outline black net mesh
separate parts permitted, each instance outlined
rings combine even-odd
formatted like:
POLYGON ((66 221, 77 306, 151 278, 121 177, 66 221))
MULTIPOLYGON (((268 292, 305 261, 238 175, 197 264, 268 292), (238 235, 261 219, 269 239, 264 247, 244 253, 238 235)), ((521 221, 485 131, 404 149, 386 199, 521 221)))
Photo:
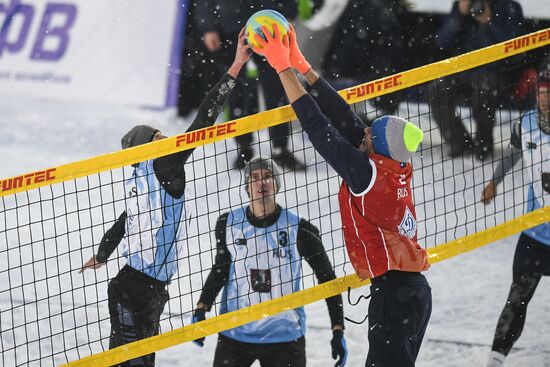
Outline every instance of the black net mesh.
MULTIPOLYGON (((126 263, 121 243, 104 266, 98 269, 79 272, 85 262, 96 253, 103 236, 126 209, 125 181, 131 178, 134 169, 130 166, 3 197, 0 206, 0 305, 2 365, 32 365, 41 366, 58 365, 109 349, 110 323, 108 301, 108 283, 126 263)), ((537 54, 526 54, 522 62, 492 64, 394 93, 374 107, 369 100, 351 105, 354 111, 369 121, 389 111, 412 122, 426 132, 420 151, 413 158, 414 175, 413 183, 417 217, 419 243, 427 249, 515 218, 524 212, 528 180, 523 166, 517 164, 498 188, 498 194, 489 206, 480 203, 481 193, 500 161, 507 159, 512 126, 535 105, 533 72, 542 60, 537 54)), ((197 149, 186 166, 188 192, 185 197, 189 218, 187 231, 175 243, 183 250, 173 262, 178 261, 180 267, 168 286, 170 297, 160 317, 160 333, 190 324, 192 313, 215 260, 216 246, 214 231, 217 219, 224 213, 248 204, 249 198, 244 188, 242 171, 233 169, 233 162, 238 153, 233 142, 222 141, 197 149)), ((318 227, 328 257, 337 276, 353 274, 343 242, 337 194, 341 180, 315 151, 297 122, 293 122, 289 145, 294 157, 305 164, 306 171, 294 171, 283 165, 280 176, 281 187, 277 197, 278 204, 318 227)), ((293 262, 301 272, 298 279, 291 278, 294 286, 304 289, 315 285, 317 280, 307 262, 294 257, 293 262)), ((273 156, 268 131, 254 132, 251 147, 254 156, 273 156)), ((281 278, 269 281, 272 288, 280 287, 279 294, 287 292, 289 281, 281 278)), ((219 298, 209 318, 220 313, 219 298)), ((154 226, 143 231, 143 235, 159 229, 154 226)))

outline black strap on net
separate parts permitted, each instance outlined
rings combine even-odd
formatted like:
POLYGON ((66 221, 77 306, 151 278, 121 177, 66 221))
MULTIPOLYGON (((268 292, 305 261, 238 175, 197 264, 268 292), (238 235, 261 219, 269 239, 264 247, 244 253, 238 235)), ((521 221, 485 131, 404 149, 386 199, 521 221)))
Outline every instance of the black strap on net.
MULTIPOLYGON (((351 287, 348 287, 347 291, 347 295, 348 303, 352 306, 357 306, 363 299, 366 300, 370 298, 372 294, 370 294, 366 296, 360 295, 357 301, 353 302, 351 299, 351 287)), ((353 320, 345 316, 345 320, 353 323, 358 325, 364 323, 367 319, 369 315, 368 316, 368 312, 361 322, 358 322, 353 320)))

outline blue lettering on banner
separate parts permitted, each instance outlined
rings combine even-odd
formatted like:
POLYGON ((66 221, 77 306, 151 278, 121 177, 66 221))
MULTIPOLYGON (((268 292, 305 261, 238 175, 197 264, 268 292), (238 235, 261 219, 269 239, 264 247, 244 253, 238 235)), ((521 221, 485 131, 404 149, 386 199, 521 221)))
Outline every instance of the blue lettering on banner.
MULTIPOLYGON (((39 19, 40 23, 35 39, 30 56, 30 60, 53 61, 61 59, 65 53, 69 44, 70 38, 70 31, 76 21, 77 9, 74 4, 62 3, 47 3, 41 19, 39 19)), ((25 4, 17 0, 13 0, 8 4, 4 3, 0 3, 0 13, 5 15, 3 24, 0 30, 0 58, 4 52, 15 53, 20 52, 24 47, 28 39, 32 23, 35 19, 35 7, 31 4, 25 4)))

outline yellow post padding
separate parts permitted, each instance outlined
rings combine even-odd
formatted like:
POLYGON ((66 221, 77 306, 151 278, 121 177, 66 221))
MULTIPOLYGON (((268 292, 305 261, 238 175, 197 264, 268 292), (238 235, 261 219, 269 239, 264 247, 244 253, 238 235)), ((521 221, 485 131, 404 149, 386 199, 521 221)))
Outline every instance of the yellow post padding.
MULTIPOLYGON (((226 330, 288 310, 321 300, 344 292, 349 288, 356 288, 369 284, 370 280, 360 281, 354 274, 346 276, 288 295, 215 317, 146 339, 135 342, 62 365, 61 367, 108 366, 151 353, 173 346, 226 330)), ((550 207, 545 207, 491 228, 429 249, 429 262, 433 264, 475 249, 542 223, 550 221, 550 207)))
MULTIPOLYGON (((40 171, 0 180, 0 197, 109 170, 118 168, 169 154, 241 135, 287 122, 297 118, 289 105, 267 111, 204 129, 136 147, 40 171)), ((366 83, 340 91, 340 95, 350 104, 407 88, 432 80, 512 56, 550 44, 550 27, 543 30, 458 56, 366 83)))

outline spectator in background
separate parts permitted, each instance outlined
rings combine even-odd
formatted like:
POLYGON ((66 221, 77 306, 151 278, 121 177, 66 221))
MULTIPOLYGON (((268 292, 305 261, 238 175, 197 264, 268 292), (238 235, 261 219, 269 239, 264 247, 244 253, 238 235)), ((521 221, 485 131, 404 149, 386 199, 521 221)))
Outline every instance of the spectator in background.
POLYGON ((196 2, 190 2, 189 7, 184 37, 184 47, 182 54, 180 69, 181 70, 177 108, 178 116, 182 117, 186 117, 192 110, 197 109, 210 90, 221 76, 219 72, 203 61, 207 52, 201 40, 201 36, 197 30, 196 23, 196 2))
MULTIPOLYGON (((506 159, 500 160, 491 180, 483 191, 481 201, 488 205, 496 195, 496 189, 499 184, 518 161, 523 159, 523 163, 530 175, 526 212, 530 212, 547 205, 550 197, 550 169, 547 159, 550 155, 550 114, 549 110, 550 92, 550 67, 540 73, 537 83, 537 107, 526 113, 513 129, 509 153, 505 155, 506 159)), ((518 241, 513 262, 513 278, 508 297, 498 321, 487 367, 502 367, 506 357, 521 334, 525 323, 527 308, 540 280, 543 275, 550 276, 550 223, 544 223, 523 231, 518 241)))
MULTIPOLYGON (((234 54, 236 45, 234 41, 240 30, 252 14, 263 9, 272 9, 281 13, 290 20, 296 18, 298 7, 296 1, 288 0, 284 1, 266 0, 205 0, 197 2, 197 26, 206 47, 214 61, 215 67, 223 71, 230 65, 234 54)), ((289 144, 290 124, 280 124, 269 129, 272 146, 272 158, 284 168, 300 170, 306 168, 303 164, 295 159, 288 146, 289 144)), ((257 112, 256 87, 251 80, 239 81, 229 99, 230 115, 231 120, 257 112)), ((255 55, 255 62, 258 68, 260 82, 262 86, 267 110, 287 104, 286 98, 276 74, 259 56, 255 55)), ((233 167, 242 169, 251 158, 253 154, 251 145, 253 140, 252 133, 236 137, 238 148, 238 156, 233 167)))
MULTIPOLYGON (((244 188, 250 200, 246 205, 232 209, 218 218, 215 230, 217 252, 214 265, 203 287, 199 301, 193 315, 193 323, 205 320, 205 311, 210 311, 219 292, 224 288, 219 313, 226 313, 299 291, 301 287, 302 273, 301 258, 305 259, 311 267, 320 284, 336 278, 322 242, 318 229, 310 223, 277 203, 276 195, 280 188, 280 173, 276 165, 268 158, 257 158, 250 161, 244 169, 244 188)), ((301 367, 306 365, 305 340, 305 313, 302 306, 220 333, 214 359, 214 367, 251 366, 257 358, 262 366, 301 367)), ((334 359, 339 356, 336 366, 344 366, 347 358, 346 344, 343 335, 344 323, 342 299, 341 294, 326 299, 333 335, 331 342, 332 355, 334 359)), ((194 341, 203 347, 204 338, 194 341)))
MULTIPOLYGON (((452 75, 443 79, 436 80, 429 85, 429 101, 433 119, 440 127, 442 136, 450 145, 449 156, 454 157, 473 149, 477 159, 483 160, 493 152, 493 127, 495 123, 495 111, 498 104, 503 98, 503 86, 507 87, 514 83, 519 75, 510 71, 511 65, 518 64, 518 58, 511 58, 500 62, 492 63, 475 70, 452 75), (476 122, 477 128, 474 141, 455 112, 460 100, 456 94, 463 94, 472 109, 472 115, 476 122)), ((460 0, 454 2, 451 13, 442 23, 436 35, 435 43, 446 57, 455 56, 495 44, 524 34, 524 20, 521 6, 517 2, 510 0, 460 0)))
MULTIPOLYGON (((335 32, 333 41, 326 58, 324 67, 327 80, 337 89, 342 89, 354 85, 381 78, 402 71, 407 65, 407 52, 400 24, 400 20, 406 10, 402 1, 370 0, 351 0, 339 21, 335 32)), ((378 97, 371 101, 376 109, 376 116, 368 116, 371 121, 380 116, 397 113, 399 99, 398 92, 378 97)))

